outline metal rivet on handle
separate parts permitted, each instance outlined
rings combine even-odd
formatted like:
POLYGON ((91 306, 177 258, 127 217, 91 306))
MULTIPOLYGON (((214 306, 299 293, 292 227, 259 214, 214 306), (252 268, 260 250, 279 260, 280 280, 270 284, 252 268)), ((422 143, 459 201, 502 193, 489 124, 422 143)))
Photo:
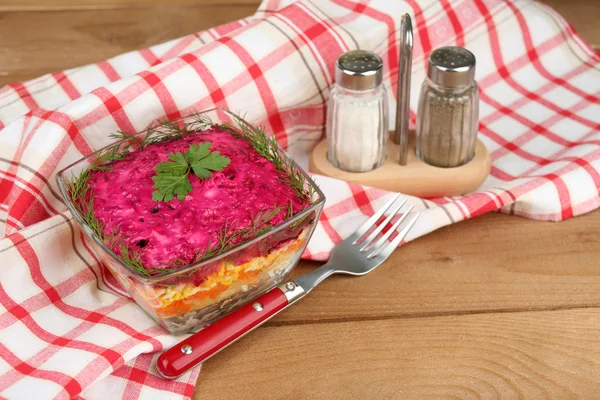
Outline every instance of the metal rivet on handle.
POLYGON ((291 282, 288 282, 286 285, 287 289, 289 290, 293 290, 295 288, 295 284, 291 282))
POLYGON ((191 354, 193 349, 191 345, 187 344, 183 344, 181 347, 181 352, 187 355, 191 354))
POLYGON ((255 310, 260 312, 261 311, 263 310, 263 305, 259 302, 254 302, 256 303, 252 303, 254 304, 252 305, 255 310))

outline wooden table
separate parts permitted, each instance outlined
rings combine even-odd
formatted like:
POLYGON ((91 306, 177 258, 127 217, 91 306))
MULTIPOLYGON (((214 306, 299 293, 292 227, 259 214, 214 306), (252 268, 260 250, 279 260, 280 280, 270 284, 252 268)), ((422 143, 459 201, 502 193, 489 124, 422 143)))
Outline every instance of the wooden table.
MULTIPOLYGON (((410 399, 433 398, 466 398, 592 399, 600 397, 600 211, 559 223, 536 222, 517 217, 493 214, 444 228, 403 247, 377 272, 359 279, 339 277, 328 280, 303 301, 205 364, 197 384, 197 399, 316 398, 389 398, 410 399)), ((32 78, 45 73, 96 61, 130 50, 144 47, 251 14, 259 2, 255 0, 173 0, 11 0, 0 0, 0 84, 32 78)), ((600 2, 596 0, 547 0, 591 42, 600 43, 600 2)), ((316 266, 304 261, 296 270, 299 274, 316 266)))

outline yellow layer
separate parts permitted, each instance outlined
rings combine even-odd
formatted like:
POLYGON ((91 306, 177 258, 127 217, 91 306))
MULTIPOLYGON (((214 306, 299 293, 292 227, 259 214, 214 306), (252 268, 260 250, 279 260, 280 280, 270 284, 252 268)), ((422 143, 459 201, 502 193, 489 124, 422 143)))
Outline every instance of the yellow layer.
MULTIPOLYGON (((306 234, 303 232, 296 241, 280 248, 264 257, 257 257, 243 264, 235 266, 230 260, 224 261, 218 271, 208 276, 202 284, 197 286, 187 282, 168 287, 152 286, 145 286, 138 291, 146 301, 151 303, 158 313, 177 314, 188 311, 192 308, 198 308, 186 303, 209 300, 213 301, 220 294, 228 290, 235 281, 240 284, 252 283, 252 278, 260 273, 265 272, 285 260, 303 246, 306 234)), ((244 290, 236 287, 235 291, 244 290)))
POLYGON ((258 257, 253 259, 246 263, 236 266, 229 261, 223 262, 218 272, 207 276, 206 280, 199 286, 195 286, 190 283, 180 283, 175 286, 154 290, 155 293, 162 306, 166 306, 174 302, 194 295, 200 292, 209 291, 214 288, 219 284, 229 286, 240 278, 240 272, 260 271, 266 267, 269 267, 277 257, 288 250, 286 245, 286 247, 272 253, 265 257, 258 257))

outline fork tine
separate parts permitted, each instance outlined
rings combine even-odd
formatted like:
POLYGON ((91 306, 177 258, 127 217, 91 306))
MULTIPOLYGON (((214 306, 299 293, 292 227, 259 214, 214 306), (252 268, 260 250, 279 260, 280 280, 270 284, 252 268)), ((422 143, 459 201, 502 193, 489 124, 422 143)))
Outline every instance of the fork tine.
POLYGON ((387 217, 364 241, 363 244, 359 250, 361 252, 370 245, 380 233, 389 223, 392 219, 399 211, 404 205, 407 201, 406 197, 400 203, 387 217))
POLYGON ((379 210, 372 216, 359 228, 353 233, 351 237, 355 238, 353 245, 357 240, 365 234, 377 221, 389 208, 400 196, 400 194, 397 194, 389 201, 379 210))
POLYGON ((407 224, 398 234, 398 236, 391 241, 388 246, 381 250, 380 254, 384 259, 388 258, 391 254, 400 244, 404 239, 408 233, 412 228, 421 215, 421 212, 418 212, 407 224))
POLYGON ((408 209, 394 224, 391 229, 390 229, 370 248, 374 250, 368 255, 368 258, 372 258, 376 256, 382 248, 392 234, 397 230, 400 225, 407 217, 409 212, 412 210, 413 206, 411 205, 408 209))

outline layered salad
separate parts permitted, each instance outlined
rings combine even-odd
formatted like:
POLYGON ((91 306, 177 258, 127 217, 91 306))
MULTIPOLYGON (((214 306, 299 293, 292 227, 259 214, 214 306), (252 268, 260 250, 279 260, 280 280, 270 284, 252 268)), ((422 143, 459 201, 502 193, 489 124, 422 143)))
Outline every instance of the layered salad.
POLYGON ((199 115, 191 124, 163 122, 158 130, 151 130, 143 136, 121 134, 122 144, 107 149, 96 157, 91 166, 72 179, 69 185, 69 198, 85 224, 118 259, 118 263, 108 261, 107 265, 138 303, 162 324, 174 333, 187 332, 198 328, 247 301, 246 293, 267 288, 276 280, 276 275, 284 276, 295 263, 306 245, 315 216, 308 214, 282 229, 274 229, 296 216, 311 205, 313 195, 302 174, 289 159, 279 152, 275 140, 266 136, 262 130, 244 123, 237 126, 215 124, 199 115))

